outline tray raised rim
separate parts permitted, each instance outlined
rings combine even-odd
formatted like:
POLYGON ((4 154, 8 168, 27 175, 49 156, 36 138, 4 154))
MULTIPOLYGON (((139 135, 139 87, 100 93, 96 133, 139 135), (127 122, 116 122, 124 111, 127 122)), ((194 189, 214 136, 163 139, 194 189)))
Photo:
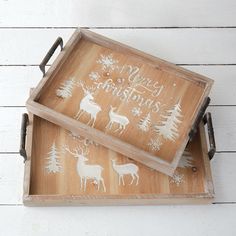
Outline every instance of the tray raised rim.
POLYGON ((205 192, 184 194, 143 194, 138 196, 129 194, 123 195, 90 195, 92 196, 80 195, 34 195, 30 194, 31 174, 31 157, 33 142, 33 136, 34 128, 33 124, 35 115, 30 113, 29 114, 29 123, 27 128, 26 143, 27 161, 26 159, 24 170, 23 202, 27 206, 35 206, 70 205, 139 205, 182 204, 207 204, 212 202, 214 197, 214 189, 213 182, 210 165, 210 161, 208 156, 206 136, 204 125, 202 121, 201 122, 199 128, 202 151, 203 165, 205 176, 204 182, 204 186, 205 192))
POLYGON ((198 113, 200 110, 204 100, 208 95, 214 81, 206 77, 179 67, 173 64, 133 48, 100 35, 84 29, 78 28, 71 37, 43 78, 30 96, 26 103, 27 109, 34 114, 39 116, 65 128, 75 133, 80 134, 101 144, 104 146, 142 163, 165 174, 172 176, 177 166, 188 141, 188 133, 193 125, 198 113), (145 58, 149 63, 154 64, 163 70, 168 70, 168 72, 178 72, 178 75, 188 80, 191 78, 193 81, 205 83, 205 89, 200 100, 199 101, 191 124, 188 125, 187 133, 183 142, 179 147, 179 148, 171 162, 166 161, 155 155, 153 155, 130 144, 126 143, 118 138, 93 128, 62 114, 35 101, 40 97, 42 90, 46 88, 46 84, 52 82, 54 76, 78 42, 82 37, 104 46, 115 49, 124 50, 130 54, 145 58))

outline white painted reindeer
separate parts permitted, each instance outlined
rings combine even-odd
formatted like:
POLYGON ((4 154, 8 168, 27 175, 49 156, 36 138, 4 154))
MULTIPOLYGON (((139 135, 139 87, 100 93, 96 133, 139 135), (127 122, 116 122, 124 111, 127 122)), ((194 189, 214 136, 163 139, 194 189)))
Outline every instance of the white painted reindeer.
POLYGON ((79 106, 79 110, 75 116, 75 117, 78 121, 79 119, 84 112, 88 113, 90 115, 90 119, 87 124, 89 125, 91 122, 91 126, 93 127, 95 123, 97 115, 101 110, 101 107, 93 101, 94 99, 94 93, 88 89, 85 89, 81 81, 79 84, 82 88, 84 92, 84 96, 81 101, 79 106))
POLYGON ((106 127, 106 129, 109 129, 109 131, 112 127, 113 123, 115 123, 119 124, 119 126, 114 132, 120 131, 120 134, 122 134, 126 127, 129 123, 129 121, 127 117, 122 115, 120 115, 113 111, 117 108, 115 107, 110 106, 109 117, 109 122, 106 127))
POLYGON ((115 161, 116 160, 111 160, 112 162, 112 166, 115 171, 118 175, 119 179, 119 184, 120 186, 122 180, 123 187, 125 185, 124 180, 124 175, 131 175, 132 179, 132 182, 131 180, 130 185, 132 185, 136 177, 136 184, 137 186, 139 182, 139 178, 138 171, 139 170, 138 166, 132 163, 124 164, 117 165, 115 161))
POLYGON ((67 147, 69 146, 65 146, 64 149, 67 151, 76 158, 77 158, 77 172, 80 177, 80 186, 82 191, 82 188, 85 192, 86 190, 87 180, 92 179, 97 185, 99 191, 100 187, 100 184, 102 184, 104 192, 106 192, 106 189, 103 177, 102 176, 103 167, 99 165, 90 165, 86 164, 86 161, 88 161, 88 158, 86 158, 86 155, 88 155, 88 151, 86 146, 86 152, 81 148, 79 147, 75 149, 75 152, 73 152, 67 147))

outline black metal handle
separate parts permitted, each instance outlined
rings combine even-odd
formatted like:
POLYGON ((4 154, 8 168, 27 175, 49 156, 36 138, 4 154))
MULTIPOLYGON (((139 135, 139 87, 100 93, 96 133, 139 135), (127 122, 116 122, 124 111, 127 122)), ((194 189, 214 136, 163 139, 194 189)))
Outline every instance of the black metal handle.
POLYGON ((208 155, 210 160, 212 159, 216 151, 216 146, 215 142, 214 131, 212 121, 211 112, 210 114, 209 112, 204 115, 203 120, 204 124, 207 124, 208 135, 209 137, 209 142, 210 150, 208 151, 208 155))
POLYGON ((192 128, 189 134, 189 138, 191 142, 192 141, 194 137, 198 130, 199 125, 201 121, 203 118, 205 112, 210 102, 210 98, 208 97, 206 98, 205 99, 201 108, 199 112, 192 128))
POLYGON ((59 45, 60 45, 62 51, 63 47, 63 41, 61 37, 58 37, 57 39, 49 50, 48 52, 40 64, 39 67, 43 74, 44 77, 45 75, 45 67, 48 62, 56 50, 59 45))
POLYGON ((21 130, 20 148, 19 152, 22 157, 24 158, 24 163, 27 159, 27 155, 25 147, 26 132, 28 123, 29 121, 28 114, 24 113, 25 114, 22 114, 21 130))

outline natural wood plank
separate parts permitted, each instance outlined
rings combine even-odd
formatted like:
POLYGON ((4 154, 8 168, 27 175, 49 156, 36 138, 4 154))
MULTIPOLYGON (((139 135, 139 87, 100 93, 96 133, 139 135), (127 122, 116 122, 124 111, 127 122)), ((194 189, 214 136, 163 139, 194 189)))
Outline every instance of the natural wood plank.
MULTIPOLYGON (((29 96, 29 89, 36 86, 42 77, 42 74, 38 67, 39 66, 4 66, 0 68, 0 87, 4 87, 4 93, 0 93, 0 106, 24 106, 26 101, 29 96), (11 95, 14 94, 14 96, 11 95)), ((236 66, 184 66, 184 68, 191 70, 204 75, 214 80, 214 84, 210 94, 211 99, 211 105, 236 105, 236 94, 235 90, 236 84, 235 76, 236 72, 236 66)))
POLYGON ((51 26, 97 26, 122 26, 129 27, 140 26, 144 27, 169 26, 228 26, 235 25, 236 6, 234 0, 217 1, 211 0, 200 0, 196 1, 192 0, 152 0, 144 1, 122 0, 115 2, 104 0, 97 1, 95 0, 88 1, 64 0, 57 1, 56 9, 53 1, 48 1, 44 0, 39 2, 33 2, 29 0, 21 1, 0 1, 0 26, 34 26, 46 27, 51 26))
MULTIPOLYGON (((210 107, 208 110, 212 112, 213 125, 214 127, 216 140, 217 150, 220 151, 235 151, 236 143, 236 127, 235 123, 236 111, 236 106, 231 107, 223 106, 221 107, 210 107)), ((19 147, 20 126, 21 120, 21 114, 27 110, 24 108, 8 108, 1 107, 0 110, 0 152, 14 152, 18 151, 19 147)))
POLYGON ((23 159, 20 155, 16 154, 1 154, 0 157, 0 193, 1 191, 0 198, 0 204, 21 204, 22 202, 23 186, 23 180, 24 166, 23 159))
POLYGON ((20 235, 32 235, 36 236, 45 235, 56 235, 61 236, 65 235, 98 236, 111 235, 116 236, 121 235, 125 236, 136 235, 147 235, 154 236, 158 234, 169 236, 173 236, 173 231, 176 236, 189 235, 195 236, 204 235, 221 235, 234 236, 236 233, 235 221, 236 215, 236 204, 229 204, 227 205, 190 206, 134 207, 83 207, 79 208, 73 207, 49 208, 32 208, 9 206, 2 207, 0 216, 1 226, 1 232, 3 236, 20 235), (14 219, 14 225, 12 225, 12 219, 14 219))
POLYGON ((26 112, 26 108, 0 108, 0 152, 18 152, 20 143, 20 135, 21 117, 21 113, 26 112))
MULTIPOLYGON (((236 55, 232 49, 234 48, 236 35, 236 29, 105 29, 98 29, 93 31, 95 31, 109 37, 159 57, 177 64, 229 64, 236 63, 236 55)), ((46 53, 58 36, 62 36, 65 42, 73 32, 73 29, 0 29, 1 41, 1 47, 0 52, 2 56, 0 58, 0 64, 6 65, 14 65, 39 64, 46 53)))
POLYGON ((217 202, 236 202, 236 186, 234 182, 236 178, 236 173, 235 169, 236 161, 236 153, 217 153, 214 158, 211 162, 212 172, 214 185, 215 187, 215 197, 214 201, 217 202))
POLYGON ((29 96, 29 92, 30 88, 35 87, 42 77, 42 74, 38 67, 34 66, 33 67, 29 66, 25 67, 26 66, 19 66, 21 67, 16 66, 12 67, 12 66, 7 67, 3 66, 4 67, 0 67, 0 86, 3 90, 4 87, 4 92, 0 94, 0 106, 25 106, 26 101, 29 96))
POLYGON ((220 151, 236 151, 236 118, 235 120, 236 114, 236 109, 235 105, 234 107, 228 106, 230 107, 211 107, 207 110, 212 113, 213 125, 215 133, 216 142, 217 150, 220 151))

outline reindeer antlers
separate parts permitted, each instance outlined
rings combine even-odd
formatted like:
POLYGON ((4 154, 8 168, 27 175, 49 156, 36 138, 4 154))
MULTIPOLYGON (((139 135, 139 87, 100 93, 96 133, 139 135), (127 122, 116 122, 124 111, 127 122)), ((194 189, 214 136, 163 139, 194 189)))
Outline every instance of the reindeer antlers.
POLYGON ((84 81, 80 80, 77 82, 77 86, 80 86, 83 90, 85 92, 91 92, 91 93, 95 91, 96 91, 96 86, 85 86, 85 85, 84 81))
POLYGON ((63 145, 63 151, 66 152, 66 151, 70 153, 72 155, 77 158, 79 155, 83 155, 84 156, 88 155, 89 152, 87 147, 86 145, 84 150, 81 146, 78 146, 78 147, 74 149, 74 152, 70 150, 69 146, 67 145, 63 145))

